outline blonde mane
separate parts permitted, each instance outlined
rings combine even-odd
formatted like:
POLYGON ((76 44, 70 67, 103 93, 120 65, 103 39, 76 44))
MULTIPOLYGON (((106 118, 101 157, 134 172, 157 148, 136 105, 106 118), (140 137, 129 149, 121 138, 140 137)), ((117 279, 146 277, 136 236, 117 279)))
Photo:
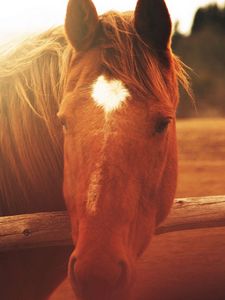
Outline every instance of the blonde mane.
MULTIPOLYGON (((34 113, 45 121, 47 126, 49 126, 48 118, 50 118, 48 109, 45 105, 49 103, 48 98, 54 99, 55 104, 59 106, 64 89, 65 79, 68 69, 68 63, 70 59, 71 48, 66 43, 63 27, 57 27, 42 34, 29 37, 14 50, 10 52, 5 49, 0 49, 0 68, 1 92, 5 84, 9 84, 13 86, 21 103, 27 104, 34 113), (27 94, 29 91, 38 96, 35 104, 32 103, 27 94), (47 77, 49 81, 46 80, 47 77)), ((14 101, 9 93, 7 100, 9 102, 14 101)), ((1 105, 4 97, 5 95, 1 94, 1 105)), ((11 89, 12 97, 16 96, 11 89)))
MULTIPOLYGON (((169 72, 168 72, 167 67, 163 67, 163 62, 164 58, 162 52, 161 57, 156 52, 143 42, 135 30, 133 22, 133 15, 128 12, 120 14, 114 12, 110 12, 101 17, 101 22, 103 30, 103 40, 102 45, 103 49, 102 62, 106 72, 110 73, 113 77, 121 79, 124 83, 132 89, 134 93, 145 98, 152 94, 157 99, 162 99, 162 93, 166 94, 170 88, 168 84, 168 73, 173 72, 176 77, 188 94, 191 94, 191 91, 189 81, 189 77, 186 71, 186 67, 172 52, 168 53, 171 64, 169 72)), ((172 91, 175 89, 172 86, 172 91)))
MULTIPOLYGON (((62 135, 60 126, 56 116, 64 91, 71 58, 74 52, 65 39, 63 27, 58 27, 37 36, 31 36, 13 51, 0 50, 0 158, 1 162, 0 185, 0 215, 20 213, 36 211, 61 209, 63 205, 61 188, 62 184, 62 170, 63 166, 62 145, 62 135)), ((119 14, 112 12, 99 17, 102 25, 102 31, 98 41, 99 45, 102 49, 102 68, 115 78, 119 78, 135 92, 143 96, 153 93, 155 97, 159 99, 165 91, 172 90, 167 81, 167 70, 162 68, 159 59, 151 49, 139 38, 134 28, 131 14, 119 14)), ((181 62, 172 54, 172 70, 186 90, 189 91, 188 77, 181 62)))
MULTIPOLYGON (((37 201, 36 205, 41 211, 41 206, 46 207, 46 199, 49 198, 50 189, 53 184, 53 179, 62 177, 62 141, 61 132, 56 115, 62 97, 71 54, 71 49, 66 43, 63 27, 58 27, 37 36, 30 36, 14 50, 1 49, 0 60, 0 125, 1 129, 0 138, 0 153, 1 157, 0 190, 1 201, 0 206, 0 214, 9 214, 32 207, 31 203, 35 200, 29 198, 35 186, 39 185, 43 192, 37 191, 40 197, 37 201), (53 173, 48 180, 47 176, 42 177, 45 172, 53 173), (22 190, 21 195, 18 195, 18 190, 22 190)), ((49 206, 54 207, 53 203, 49 206)))

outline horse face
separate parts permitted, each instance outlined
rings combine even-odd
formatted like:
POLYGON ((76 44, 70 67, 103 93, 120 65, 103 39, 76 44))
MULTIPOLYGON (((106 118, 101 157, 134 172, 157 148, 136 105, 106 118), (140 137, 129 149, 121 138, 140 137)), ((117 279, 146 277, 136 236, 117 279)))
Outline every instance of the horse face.
MULTIPOLYGON (((175 105, 173 97, 177 98, 177 87, 172 70, 171 62, 167 50, 170 32, 167 34, 163 31, 161 44, 159 36, 155 41, 154 35, 150 36, 157 53, 163 53, 163 60, 168 60, 164 66, 167 82, 160 75, 158 80, 162 85, 160 92, 142 93, 133 88, 132 80, 124 80, 121 71, 116 75, 103 67, 103 51, 101 46, 92 46, 99 32, 99 21, 92 1, 71 1, 68 7, 66 26, 68 37, 71 43, 78 51, 72 61, 64 98, 59 113, 64 129, 64 195, 70 216, 75 247, 70 259, 69 268, 69 275, 76 294, 82 299, 129 299, 129 293, 134 276, 135 261, 146 248, 157 224, 163 220, 168 213, 175 193, 176 175, 175 105), (72 32, 71 27, 79 21, 80 30, 72 32)), ((160 3, 156 10, 168 19, 167 11, 163 1, 139 1, 135 13, 136 32, 145 32, 143 43, 149 43, 145 29, 139 22, 142 15, 149 7, 152 15, 152 2, 160 3)), ((156 91, 159 84, 152 84, 156 91)), ((166 27, 171 24, 165 21, 166 27)), ((112 68, 116 65, 112 61, 112 68)))

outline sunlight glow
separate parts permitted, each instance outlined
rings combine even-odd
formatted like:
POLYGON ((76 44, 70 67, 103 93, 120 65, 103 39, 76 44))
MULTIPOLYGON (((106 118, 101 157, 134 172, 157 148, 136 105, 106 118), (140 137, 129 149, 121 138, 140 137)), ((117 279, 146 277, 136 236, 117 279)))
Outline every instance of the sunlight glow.
MULTIPOLYGON (((65 17, 68 0, 11 0, 1 1, 0 18, 0 42, 14 38, 19 35, 24 35, 29 33, 38 32, 63 23, 65 17)), ((179 21, 179 28, 182 33, 188 33, 190 29, 194 15, 199 6, 203 6, 212 3, 217 3, 221 5, 225 5, 225 0, 194 0, 196 1, 184 0, 180 1, 174 0, 165 0, 168 6, 173 22, 179 21)), ((121 11, 134 10, 137 0, 128 0, 124 1, 118 0, 111 1, 107 0, 93 0, 99 14, 109 10, 116 10, 121 11)))
POLYGON ((108 113, 119 108, 126 99, 126 98, 130 96, 129 92, 124 85, 120 80, 108 80, 102 75, 101 74, 96 81, 93 86, 92 95, 93 99, 96 103, 99 106, 103 108, 106 113, 108 113))

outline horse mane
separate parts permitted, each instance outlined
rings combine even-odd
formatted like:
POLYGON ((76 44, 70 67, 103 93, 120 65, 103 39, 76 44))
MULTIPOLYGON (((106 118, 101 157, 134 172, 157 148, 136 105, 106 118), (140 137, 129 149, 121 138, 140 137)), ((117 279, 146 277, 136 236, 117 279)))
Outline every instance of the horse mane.
POLYGON ((1 162, 0 183, 0 214, 10 214, 35 210, 50 209, 57 206, 57 199, 61 190, 62 166, 63 161, 62 154, 62 136, 56 115, 63 94, 70 57, 72 52, 65 39, 63 27, 58 27, 39 35, 30 36, 14 50, 1 49, 0 58, 0 125, 1 129, 0 138, 0 156, 1 162), (39 199, 33 199, 35 192, 39 199), (58 181, 60 188, 54 187, 58 181))
POLYGON ((162 97, 168 97, 168 93, 174 93, 174 80, 171 81, 172 87, 168 78, 168 74, 172 74, 174 78, 177 77, 179 82, 191 97, 191 91, 189 81, 189 77, 186 71, 187 67, 181 62, 179 58, 172 53, 172 51, 168 51, 168 56, 170 63, 169 71, 160 58, 165 54, 161 53, 157 54, 154 49, 144 43, 137 33, 134 27, 133 16, 130 12, 121 13, 119 14, 112 11, 101 16, 100 20, 102 27, 103 35, 102 50, 102 62, 104 70, 115 78, 121 79, 135 94, 145 98, 150 96, 150 95, 155 97, 155 99, 162 99, 162 97))
MULTIPOLYGON (((59 122, 56 115, 63 97, 69 66, 74 52, 66 40, 63 27, 57 27, 39 35, 32 35, 14 50, 9 51, 4 49, 0 50, 0 159, 1 163, 0 182, 0 215, 14 214, 38 211, 45 211, 61 209, 64 207, 61 190, 63 173, 62 134, 59 122)), ((100 22, 102 31, 97 46, 101 47, 102 63, 103 70, 115 78, 119 78, 136 93, 144 97, 153 93, 157 100, 173 92, 174 88, 168 81, 168 73, 173 73, 174 79, 176 75, 184 88, 189 92, 188 76, 183 65, 178 58, 171 53, 171 67, 169 72, 165 67, 162 71, 162 65, 154 51, 139 38, 133 26, 132 14, 111 12, 100 16, 100 22)))

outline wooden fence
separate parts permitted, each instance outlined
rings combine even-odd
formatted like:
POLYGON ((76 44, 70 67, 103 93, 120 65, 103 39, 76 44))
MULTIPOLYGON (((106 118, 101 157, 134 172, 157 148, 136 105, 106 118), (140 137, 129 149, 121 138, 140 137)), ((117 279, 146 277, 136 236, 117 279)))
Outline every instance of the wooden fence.
MULTIPOLYGON (((70 231, 70 222, 66 211, 59 212, 49 212, 0 217, 0 252, 31 248, 65 245, 71 245, 72 243, 70 231)), ((184 199, 176 199, 170 214, 166 221, 156 229, 156 234, 162 234, 177 231, 216 227, 225 227, 225 196, 215 196, 213 197, 190 198, 184 199)))

